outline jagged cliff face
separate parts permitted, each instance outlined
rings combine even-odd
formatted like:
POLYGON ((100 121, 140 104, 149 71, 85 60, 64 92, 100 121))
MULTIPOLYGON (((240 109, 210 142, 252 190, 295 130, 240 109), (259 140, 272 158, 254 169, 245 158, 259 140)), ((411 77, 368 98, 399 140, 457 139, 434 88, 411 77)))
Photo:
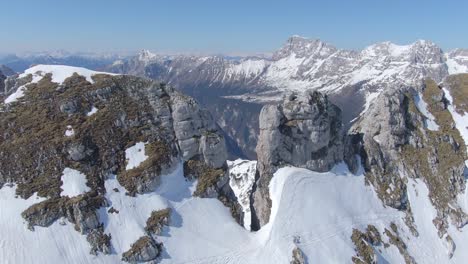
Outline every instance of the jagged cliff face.
MULTIPOLYGON (((74 225, 76 230, 86 235, 92 252, 109 254, 116 245, 112 239, 113 234, 104 232, 102 216, 98 211, 111 205, 109 193, 120 190, 106 188, 106 183, 115 177, 124 191, 120 195, 137 196, 153 192, 159 187, 163 176, 175 170, 181 160, 187 168, 184 173, 188 179, 196 179, 198 183, 194 195, 221 199, 241 221, 240 208, 230 187, 226 161, 227 154, 223 134, 206 110, 202 109, 192 98, 182 94, 171 87, 149 80, 136 77, 119 75, 115 76, 72 67, 39 65, 28 70, 23 74, 7 83, 5 98, 0 104, 0 129, 2 133, 0 140, 0 187, 14 185, 18 196, 26 200, 35 195, 45 199, 28 207, 22 214, 32 230, 35 226, 46 227, 63 218, 74 225), (71 192, 67 186, 68 181, 77 181, 80 177, 84 183, 73 185, 71 192)), ((160 255, 161 248, 153 237, 136 241, 132 256, 127 255, 124 259, 142 259, 151 260, 160 255)), ((125 209, 110 209, 109 214, 125 209)))
POLYGON ((399 224, 392 222, 381 231, 369 224, 366 234, 354 228, 351 238, 356 248, 356 256, 352 258, 354 263, 372 263, 377 260, 374 250, 383 244, 388 243, 395 245, 406 263, 416 263, 414 256, 419 253, 409 251, 407 244, 435 231, 439 240, 444 243, 449 260, 455 254, 456 246, 452 236, 459 236, 452 229, 463 229, 468 221, 465 201, 459 199, 466 193, 465 162, 467 155, 465 138, 468 133, 463 115, 467 109, 464 95, 468 83, 465 75, 454 75, 448 77, 440 86, 431 79, 426 79, 421 86, 413 87, 402 85, 391 89, 378 96, 343 137, 340 110, 319 93, 288 96, 282 104, 265 106, 260 115, 260 134, 257 149, 258 160, 257 167, 257 176, 252 195, 252 228, 256 230, 270 222, 271 217, 276 218, 276 209, 269 197, 273 193, 271 183, 273 174, 280 168, 290 166, 301 167, 320 172, 329 171, 344 158, 351 171, 358 175, 364 175, 366 185, 370 185, 383 205, 397 210, 402 213, 399 224), (421 225, 421 213, 421 203, 414 198, 415 187, 421 181, 427 188, 426 197, 434 211, 429 222, 431 227, 421 225), (382 242, 380 236, 386 236, 389 242, 382 242), (404 232, 409 237, 404 240, 400 239, 404 232))
POLYGON ((342 140, 343 133, 341 119, 341 110, 329 102, 327 97, 317 92, 301 94, 291 94, 279 105, 268 105, 263 108, 260 115, 260 133, 257 147, 258 163, 258 178, 254 187, 252 198, 253 217, 252 224, 252 229, 256 230, 267 223, 269 219, 271 204, 269 196, 269 184, 274 173, 279 167, 288 166, 302 167, 310 170, 322 172, 330 170, 337 162, 342 160, 343 151, 342 140))
MULTIPOLYGON (((356 161, 361 161, 365 171, 366 183, 372 185, 378 196, 384 204, 405 212, 405 223, 416 237, 420 229, 414 222, 412 205, 408 198, 410 179, 421 179, 427 185, 429 198, 436 211, 432 222, 436 229, 439 237, 446 240, 448 244, 453 244, 453 239, 446 233, 451 225, 461 229, 466 224, 468 219, 466 213, 462 209, 463 205, 457 197, 465 191, 465 162, 467 158, 465 142, 462 136, 463 131, 458 128, 452 104, 446 97, 452 97, 433 81, 428 78, 420 90, 404 87, 386 93, 378 97, 372 104, 369 109, 356 123, 351 130, 348 148, 349 153, 345 155, 351 168, 357 168, 356 161), (359 156, 359 160, 355 160, 355 154, 359 156)), ((463 78, 451 75, 446 82, 463 92, 463 78)), ((453 255, 454 246, 449 246, 449 257, 453 255)), ((461 105, 457 109, 464 109, 461 105)))

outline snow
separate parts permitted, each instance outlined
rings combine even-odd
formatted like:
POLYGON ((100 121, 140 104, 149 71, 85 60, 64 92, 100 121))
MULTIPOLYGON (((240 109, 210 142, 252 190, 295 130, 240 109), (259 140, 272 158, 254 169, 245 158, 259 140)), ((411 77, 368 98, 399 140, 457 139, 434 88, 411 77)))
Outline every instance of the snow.
POLYGON ((428 129, 433 131, 437 131, 439 128, 435 120, 435 117, 428 111, 427 104, 423 99, 422 95, 423 94, 419 93, 418 94, 414 96, 414 98, 415 104, 417 108, 426 119, 425 120, 425 124, 428 129))
POLYGON ((229 68, 228 71, 233 71, 229 73, 231 74, 245 76, 249 77, 256 76, 257 76, 262 73, 266 66, 266 64, 264 60, 244 60, 246 61, 242 61, 238 64, 232 66, 232 68, 229 68))
POLYGON ((62 185, 61 187, 62 191, 60 194, 62 196, 74 197, 85 193, 91 190, 87 185, 86 182, 87 184, 86 176, 80 172, 74 169, 69 168, 65 168, 63 172, 61 177, 62 185))
POLYGON ((376 91, 378 92, 366 92, 365 100, 365 104, 364 109, 361 113, 361 115, 366 112, 369 108, 373 100, 378 97, 379 94, 380 96, 381 91, 376 91))
POLYGON ((25 77, 30 74, 34 77, 31 83, 36 83, 42 79, 45 75, 50 74, 52 75, 52 82, 59 83, 57 84, 62 84, 66 79, 70 77, 75 73, 84 77, 85 77, 88 82, 94 83, 92 76, 97 74, 116 75, 112 73, 110 73, 93 71, 85 68, 77 67, 62 65, 37 65, 28 69, 23 73, 19 76, 20 78, 25 77))
POLYGON ((12 94, 7 97, 4 101, 5 104, 10 104, 8 103, 16 102, 16 101, 24 96, 24 93, 26 89, 25 85, 18 87, 18 89, 12 94))
POLYGON ((144 161, 149 157, 145 154, 145 143, 141 142, 139 142, 125 150, 125 155, 127 163, 126 167, 126 171, 137 167, 144 161))
POLYGON ((86 114, 88 117, 93 115, 98 112, 98 108, 97 108, 94 106, 92 106, 91 110, 86 114))
MULTIPOLYGON (((428 197, 428 189, 422 180, 409 180, 408 195, 420 236, 414 237, 403 222, 404 213, 384 206, 371 186, 365 186, 362 170, 356 175, 351 174, 344 163, 337 164, 330 172, 320 173, 293 167, 282 168, 275 173, 270 184, 270 195, 272 202, 270 222, 257 232, 249 232, 235 222, 228 209, 218 199, 191 197, 197 183, 188 181, 183 177, 183 166, 181 161, 170 174, 161 176, 161 185, 153 192, 133 197, 125 195, 125 190, 112 175, 105 181, 106 197, 110 206, 99 210, 99 217, 103 223, 104 231, 112 236, 113 255, 89 255, 89 247, 84 236, 75 231, 72 224, 61 225, 57 222, 48 228, 37 227, 35 232, 27 230, 20 215, 27 207, 42 200, 35 195, 27 200, 15 198, 15 187, 4 186, 0 191, 0 249, 5 263, 120 263, 120 256, 137 239, 144 234, 145 223, 152 211, 170 207, 172 211, 170 225, 164 228, 157 240, 165 245, 161 263, 289 263, 292 249, 297 245, 306 255, 308 259, 318 263, 351 263, 351 257, 355 254, 354 245, 350 238, 354 227, 363 230, 371 223, 382 233, 393 221, 398 225, 401 237, 406 243, 411 254, 418 263, 449 263, 446 244, 438 236, 432 221, 436 213, 428 197), (120 213, 107 212, 111 206, 120 213)), ((468 230, 458 231, 451 226, 448 232, 458 246, 450 263, 464 263, 468 256, 468 230)), ((404 263, 395 245, 387 248, 380 246, 375 249, 381 263, 404 263)), ((238 170, 252 168, 246 161, 233 161, 238 170)), ((466 193, 458 199, 468 201, 466 193)), ((384 241, 389 241, 386 236, 382 235, 384 241)))
POLYGON ((256 171, 257 162, 246 160, 238 159, 234 161, 228 161, 229 172, 230 176, 230 185, 240 204, 242 208, 244 215, 243 222, 244 220, 244 227, 248 230, 250 230, 251 221, 250 202, 250 196, 253 184, 254 184, 256 171))
MULTIPOLYGON (((372 189, 364 184, 364 177, 350 174, 344 164, 339 164, 333 171, 326 173, 319 173, 292 167, 283 168, 276 172, 270 184, 270 195, 273 204, 269 223, 258 232, 250 233, 238 226, 229 215, 229 211, 218 201, 213 199, 190 199, 177 210, 182 220, 182 226, 169 228, 170 237, 161 237, 170 259, 163 259, 162 263, 289 263, 295 239, 300 241, 298 245, 308 258, 319 263, 349 263, 354 254, 354 246, 350 240, 353 227, 365 228, 369 223, 377 225, 381 230, 392 221, 401 221, 402 213, 390 208, 384 208, 372 189)), ((398 251, 394 248, 387 254, 382 256, 388 261, 398 263, 402 257, 393 253, 398 251)))
MULTIPOLYGON (((39 198, 36 194, 25 200, 15 196, 16 186, 4 186, 0 191, 0 234, 0 254, 2 263, 15 263, 19 264, 34 263, 103 263, 96 256, 89 254, 90 248, 85 236, 74 230, 73 224, 68 223, 65 225, 61 225, 57 222, 46 228, 42 227, 35 227, 35 231, 30 231, 27 227, 25 220, 21 217, 21 213, 33 204, 43 201, 45 198, 39 198)), ((121 259, 117 256, 109 257, 116 263, 121 259)))
POLYGON ((126 252, 136 240, 145 234, 144 229, 146 225, 146 221, 150 216, 153 210, 165 209, 169 206, 166 200, 154 192, 133 197, 125 195, 126 191, 118 182, 115 176, 113 176, 105 182, 106 194, 106 198, 109 203, 109 208, 101 208, 99 212, 99 218, 104 224, 104 232, 112 234, 112 246, 116 252, 126 252), (111 207, 119 211, 118 213, 109 213, 108 209, 111 207), (115 191, 116 188, 119 192, 115 191))
MULTIPOLYGON (((454 58, 448 58, 447 57, 446 62, 448 69, 449 74, 455 74, 464 73, 468 73, 468 59, 467 57, 463 57, 465 64, 466 65, 458 63, 456 59, 454 58)), ((462 58, 457 58, 460 59, 462 58)))
POLYGON ((52 74, 52 82, 62 84, 64 80, 76 73, 80 75, 85 77, 90 83, 94 83, 92 76, 97 74, 116 75, 112 73, 98 72, 79 67, 75 67, 63 65, 36 65, 24 71, 24 73, 20 74, 18 78, 23 78, 29 76, 27 75, 32 75, 32 81, 19 87, 16 91, 5 99, 3 103, 8 104, 14 102, 23 97, 25 92, 27 88, 25 85, 39 82, 42 78, 48 74, 52 74))
POLYGON ((466 113, 463 115, 459 114, 456 110, 453 104, 453 99, 450 93, 447 88, 443 88, 443 89, 445 96, 449 102, 448 109, 452 116, 454 120, 456 128, 458 129, 465 143, 465 145, 468 145, 468 116, 466 113))
POLYGON ((75 133, 73 128, 71 127, 73 126, 68 125, 66 130, 65 132, 65 136, 70 137, 74 135, 75 133))

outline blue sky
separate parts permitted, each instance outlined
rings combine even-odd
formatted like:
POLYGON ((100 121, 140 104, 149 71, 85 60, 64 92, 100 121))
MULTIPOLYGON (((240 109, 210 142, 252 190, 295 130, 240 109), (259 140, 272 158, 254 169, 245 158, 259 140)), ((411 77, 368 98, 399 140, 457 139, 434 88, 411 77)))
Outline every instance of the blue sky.
POLYGON ((66 0, 21 0, 7 1, 1 0, 2 11, 0 17, 1 30, 0 53, 11 52, 34 51, 63 49, 73 51, 131 51, 145 49, 163 52, 186 52, 248 54, 273 51, 282 45, 289 36, 296 34, 313 38, 319 38, 341 48, 360 49, 372 43, 387 40, 400 44, 410 43, 418 39, 432 40, 446 50, 458 47, 468 47, 468 1, 368 0, 279 1, 243 0, 232 1, 214 0, 159 1, 155 0, 93 0, 70 1, 66 0))

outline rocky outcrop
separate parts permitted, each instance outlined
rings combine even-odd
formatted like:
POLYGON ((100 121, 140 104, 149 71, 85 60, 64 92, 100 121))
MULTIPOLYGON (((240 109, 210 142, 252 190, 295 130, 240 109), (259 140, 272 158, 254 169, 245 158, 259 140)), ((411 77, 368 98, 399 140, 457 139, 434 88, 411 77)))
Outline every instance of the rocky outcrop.
POLYGON ((151 261, 156 259, 160 254, 160 245, 155 242, 154 240, 147 236, 143 236, 130 246, 132 247, 128 251, 124 253, 122 257, 122 261, 133 263, 139 263, 151 261))
POLYGON ((352 129, 352 134, 348 140, 346 159, 350 165, 349 167, 356 169, 354 151, 360 151, 355 147, 362 143, 362 149, 361 158, 365 168, 368 181, 375 187, 379 196, 386 205, 399 209, 405 209, 407 200, 406 193, 406 184, 400 174, 403 170, 400 160, 401 147, 407 144, 411 144, 415 146, 420 143, 416 136, 417 124, 423 121, 421 117, 415 113, 409 112, 409 101, 412 100, 410 95, 406 94, 403 89, 399 92, 381 95, 374 102, 371 107, 355 125, 352 129))
POLYGON ((174 130, 182 156, 186 161, 198 155, 208 165, 214 168, 220 168, 226 164, 227 153, 224 138, 208 111, 201 109, 194 99, 178 93, 171 98, 171 105, 174 130))
POLYGON ((280 167, 289 165, 322 172, 330 170, 338 161, 342 160, 343 156, 341 112, 339 108, 329 102, 327 96, 315 92, 302 94, 291 94, 279 105, 268 105, 263 108, 260 117, 260 134, 257 148, 258 164, 257 162, 258 176, 254 186, 252 210, 253 215, 252 228, 257 229, 268 222, 271 205, 268 186, 274 172, 280 167))
POLYGON ((359 155, 365 172, 366 182, 372 185, 384 204, 407 212, 407 223, 411 229, 416 230, 412 225, 411 210, 407 197, 406 185, 409 178, 418 178, 423 179, 430 191, 429 197, 437 210, 437 217, 433 221, 438 230, 441 237, 445 234, 449 216, 454 222, 456 226, 461 227, 467 222, 467 218, 456 201, 456 196, 465 189, 465 182, 463 173, 465 166, 466 152, 463 140, 459 132, 455 127, 453 119, 447 108, 447 101, 441 88, 433 81, 427 80, 419 91, 413 88, 403 87, 383 94, 374 101, 367 112, 358 120, 351 130, 350 138, 354 140, 348 140, 346 159, 351 168, 356 168, 355 154, 359 155))
MULTIPOLYGON (((199 107, 195 100, 176 91, 171 87, 151 80, 129 76, 113 76, 102 74, 92 75, 92 83, 86 78, 75 73, 60 83, 53 82, 52 73, 42 72, 40 76, 30 74, 20 78, 16 76, 8 78, 8 95, 22 87, 24 94, 15 101, 6 103, 2 100, 0 105, 3 109, 0 116, 0 188, 5 183, 17 183, 17 195, 27 199, 34 194, 48 199, 25 210, 23 216, 31 226, 48 226, 63 217, 75 225, 77 231, 87 235, 93 251, 109 252, 107 245, 111 237, 98 231, 102 223, 96 211, 100 206, 107 206, 104 196, 107 191, 104 183, 110 175, 116 175, 119 182, 131 196, 154 191, 160 183, 160 176, 171 171, 178 160, 198 163, 199 175, 208 175, 207 181, 199 180, 199 196, 218 198, 232 208, 240 208, 230 187, 226 161, 227 154, 223 134, 208 112, 199 107), (61 173, 66 167, 76 169, 86 175, 87 186, 92 190, 84 195, 70 198, 61 196, 61 173), (145 142, 145 151, 147 158, 135 167, 126 169, 126 150, 137 142, 145 142), (71 136, 65 136, 65 131, 70 127, 75 131, 71 136)), ((150 253, 155 251, 147 247, 150 253)))
POLYGON ((296 246, 293 250, 292 253, 292 259, 290 262, 290 264, 307 264, 306 257, 302 251, 301 249, 296 246))
POLYGON ((198 196, 204 198, 218 198, 225 205, 230 208, 232 215, 239 224, 243 225, 243 213, 242 208, 238 201, 236 196, 229 184, 229 172, 226 164, 221 168, 215 168, 204 163, 204 162, 197 160, 190 160, 184 163, 184 176, 189 179, 197 179, 198 182, 195 190, 193 194, 194 196, 198 196))

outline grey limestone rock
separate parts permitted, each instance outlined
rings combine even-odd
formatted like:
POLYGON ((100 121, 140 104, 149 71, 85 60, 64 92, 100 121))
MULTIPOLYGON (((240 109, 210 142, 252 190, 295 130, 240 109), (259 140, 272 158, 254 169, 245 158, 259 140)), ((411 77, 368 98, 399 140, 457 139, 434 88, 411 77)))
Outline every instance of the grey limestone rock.
POLYGON ((253 194, 253 218, 253 229, 259 228, 268 222, 271 204, 269 196, 268 186, 274 172, 282 166, 289 165, 322 172, 330 170, 335 164, 343 159, 343 149, 342 138, 343 134, 340 109, 328 101, 328 97, 317 92, 308 92, 303 94, 290 94, 280 105, 268 105, 263 108, 260 115, 260 133, 257 148, 258 164, 258 178, 255 184, 253 194))

